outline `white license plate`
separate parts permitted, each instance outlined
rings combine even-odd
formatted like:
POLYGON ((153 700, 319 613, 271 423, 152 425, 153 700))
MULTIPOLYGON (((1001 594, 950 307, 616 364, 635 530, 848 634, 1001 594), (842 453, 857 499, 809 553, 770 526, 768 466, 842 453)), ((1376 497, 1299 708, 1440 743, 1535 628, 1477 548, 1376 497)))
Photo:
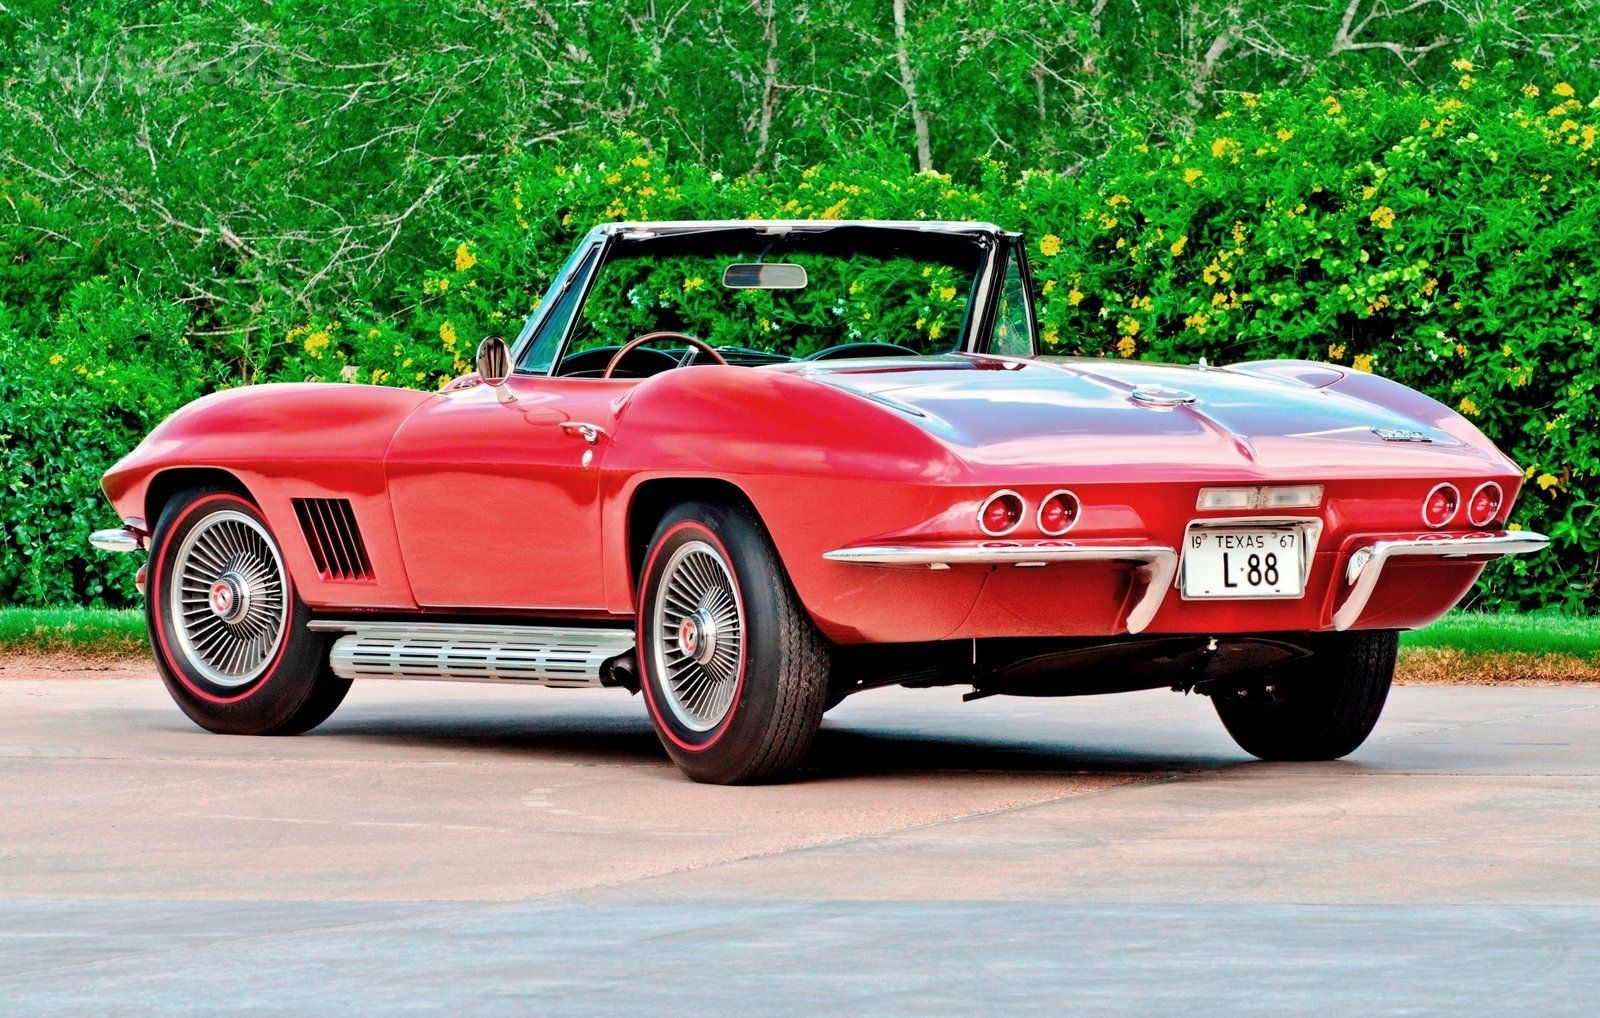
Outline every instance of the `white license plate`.
POLYGON ((1301 597, 1304 593, 1304 534, 1301 528, 1226 528, 1192 527, 1187 531, 1182 566, 1182 592, 1187 598, 1232 598, 1301 597))

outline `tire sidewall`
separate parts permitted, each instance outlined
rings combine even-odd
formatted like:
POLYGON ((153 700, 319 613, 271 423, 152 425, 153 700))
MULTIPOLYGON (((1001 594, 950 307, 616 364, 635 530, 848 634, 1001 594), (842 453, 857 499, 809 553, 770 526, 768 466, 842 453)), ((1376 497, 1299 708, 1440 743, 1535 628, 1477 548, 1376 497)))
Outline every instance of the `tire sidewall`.
POLYGON ((773 560, 764 534, 745 515, 725 506, 693 503, 671 511, 661 522, 644 561, 637 607, 636 635, 645 700, 662 742, 672 757, 692 774, 706 767, 717 767, 723 759, 750 758, 766 739, 770 720, 777 709, 777 689, 767 678, 776 675, 781 666, 779 634, 773 631, 778 608, 774 594, 773 560), (737 689, 723 722, 708 731, 697 732, 682 724, 668 705, 662 678, 657 672, 653 646, 659 635, 653 632, 654 607, 665 566, 673 551, 692 541, 702 541, 719 552, 734 578, 743 631, 737 689))
POLYGON ((209 517, 224 510, 241 513, 255 519, 270 537, 282 560, 282 548, 265 518, 253 503, 231 491, 207 490, 176 496, 161 516, 152 538, 146 614, 156 666, 175 701, 194 722, 209 730, 239 734, 262 734, 275 730, 294 717, 310 697, 325 661, 323 640, 305 628, 310 614, 299 598, 288 570, 284 569, 284 588, 289 607, 285 620, 285 634, 271 663, 260 676, 241 688, 222 687, 208 680, 193 666, 182 649, 170 611, 176 554, 185 537, 209 517))

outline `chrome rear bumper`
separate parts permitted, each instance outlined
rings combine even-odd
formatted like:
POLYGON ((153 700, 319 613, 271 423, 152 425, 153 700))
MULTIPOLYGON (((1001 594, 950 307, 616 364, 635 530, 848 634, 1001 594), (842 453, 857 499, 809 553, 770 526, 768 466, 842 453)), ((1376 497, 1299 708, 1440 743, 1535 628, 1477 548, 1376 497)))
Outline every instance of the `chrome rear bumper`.
POLYGON ((1124 626, 1131 635, 1141 632, 1151 623, 1175 577, 1178 561, 1177 551, 1169 546, 1132 544, 1114 545, 1076 544, 1062 541, 1028 542, 995 542, 980 543, 861 546, 827 551, 823 557, 830 561, 878 566, 940 569, 968 565, 1009 565, 1017 567, 1038 567, 1059 562, 1094 562, 1131 565, 1146 587, 1129 613, 1124 626))
POLYGON ((1549 545, 1549 537, 1526 531, 1507 531, 1464 534, 1427 534, 1410 537, 1379 539, 1354 549, 1346 567, 1345 579, 1352 589, 1333 615, 1334 629, 1344 631, 1355 624, 1364 612, 1388 562, 1396 557, 1414 557, 1490 559, 1539 551, 1549 545))

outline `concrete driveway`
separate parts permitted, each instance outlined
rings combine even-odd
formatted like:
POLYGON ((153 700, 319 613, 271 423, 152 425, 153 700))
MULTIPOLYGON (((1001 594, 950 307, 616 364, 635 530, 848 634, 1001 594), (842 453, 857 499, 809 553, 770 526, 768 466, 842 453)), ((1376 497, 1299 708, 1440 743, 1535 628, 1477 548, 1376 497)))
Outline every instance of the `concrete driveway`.
POLYGON ((333 719, 309 736, 276 740, 214 737, 190 726, 152 677, 36 679, 12 666, 0 684, 0 1010, 159 1012, 386 1010, 861 1012, 1077 1011, 1593 1012, 1600 985, 1600 687, 1399 687, 1374 738, 1349 761, 1317 765, 1260 765, 1235 749, 1204 699, 1161 692, 1075 700, 959 699, 959 692, 886 690, 859 695, 830 714, 810 770, 795 784, 737 789, 698 786, 680 777, 658 748, 638 702, 621 693, 371 682, 357 687, 333 719))

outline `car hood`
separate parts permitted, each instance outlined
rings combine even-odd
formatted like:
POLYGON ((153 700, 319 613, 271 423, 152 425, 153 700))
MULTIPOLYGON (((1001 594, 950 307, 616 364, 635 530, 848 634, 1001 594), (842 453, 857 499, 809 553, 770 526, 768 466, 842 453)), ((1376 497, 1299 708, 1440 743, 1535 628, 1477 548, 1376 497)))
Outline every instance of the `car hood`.
POLYGON ((1411 413, 1338 390, 1343 369, 1324 368, 1311 380, 1236 369, 1191 367, 1131 361, 1071 358, 1029 360, 952 356, 811 364, 797 368, 806 378, 860 395, 917 422, 968 463, 1057 471, 1062 465, 1113 472, 1133 464, 1166 466, 1173 481, 1192 476, 1272 477, 1405 476, 1508 470, 1507 461, 1486 442, 1467 441, 1436 426, 1448 410, 1404 390, 1411 413), (1193 401, 1163 406, 1149 398, 1193 396, 1193 401), (1414 415, 1418 404, 1433 408, 1431 420, 1414 415))

